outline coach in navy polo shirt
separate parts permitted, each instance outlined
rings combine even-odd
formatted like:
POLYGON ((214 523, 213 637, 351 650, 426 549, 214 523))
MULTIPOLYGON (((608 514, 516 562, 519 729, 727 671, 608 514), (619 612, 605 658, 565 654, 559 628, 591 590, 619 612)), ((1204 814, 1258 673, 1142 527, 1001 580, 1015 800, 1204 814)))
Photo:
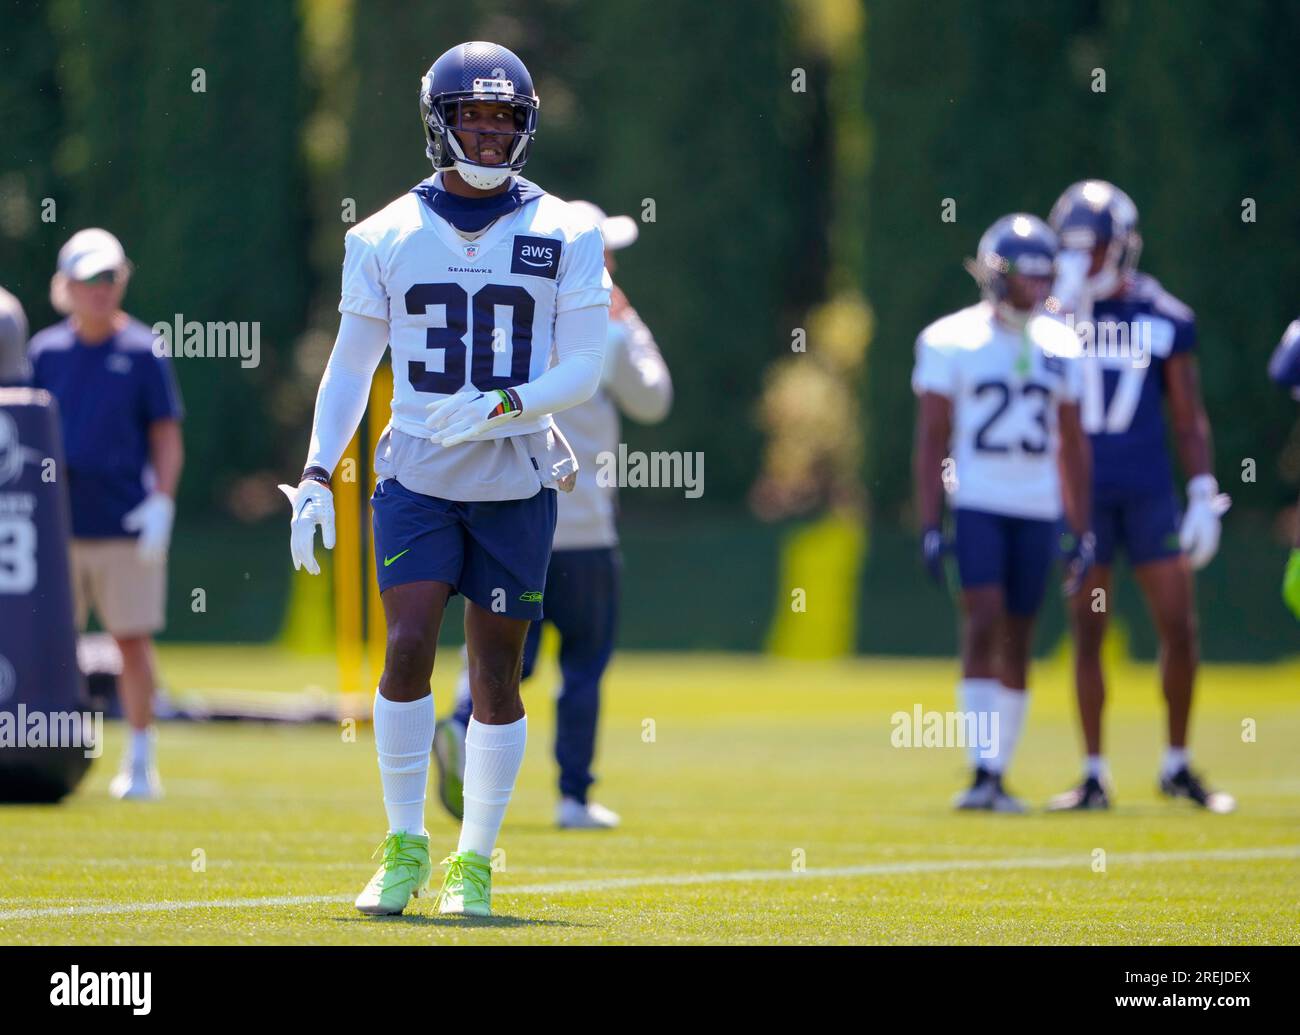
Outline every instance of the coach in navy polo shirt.
POLYGON ((124 664, 119 691, 132 734, 120 769, 109 787, 115 797, 149 799, 162 793, 154 760, 153 701, 155 683, 152 638, 164 625, 166 560, 183 457, 181 431, 182 405, 169 358, 154 354, 152 330, 120 309, 132 268, 117 238, 101 228, 78 231, 61 249, 51 288, 51 304, 68 318, 34 335, 29 348, 34 385, 52 392, 60 406, 73 532, 71 554, 78 627, 84 627, 90 609, 120 646, 124 664))

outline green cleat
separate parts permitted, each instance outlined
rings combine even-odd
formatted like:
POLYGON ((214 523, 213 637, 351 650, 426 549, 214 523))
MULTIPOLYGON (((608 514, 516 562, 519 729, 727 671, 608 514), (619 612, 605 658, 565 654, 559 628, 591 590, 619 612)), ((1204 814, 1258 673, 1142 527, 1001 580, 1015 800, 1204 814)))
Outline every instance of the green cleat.
POLYGON ((447 870, 437 902, 440 913, 486 917, 491 916, 491 868, 489 860, 472 851, 454 853, 441 861, 447 870))
POLYGON ((371 915, 395 915, 403 912, 411 898, 428 891, 432 868, 429 857, 429 839, 427 835, 415 835, 407 833, 389 833, 372 856, 383 853, 383 862, 356 900, 355 905, 360 912, 371 915))

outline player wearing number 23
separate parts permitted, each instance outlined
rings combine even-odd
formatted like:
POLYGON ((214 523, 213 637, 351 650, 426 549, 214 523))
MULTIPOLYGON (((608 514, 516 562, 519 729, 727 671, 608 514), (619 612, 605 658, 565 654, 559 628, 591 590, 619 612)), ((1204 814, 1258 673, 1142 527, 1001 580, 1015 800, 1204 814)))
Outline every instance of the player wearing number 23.
POLYGON ((449 595, 463 594, 473 713, 466 736, 463 824, 457 850, 449 856, 438 908, 443 914, 490 914, 491 856, 523 756, 527 726, 519 686, 522 651, 530 620, 539 619, 557 514, 556 489, 572 488, 577 463, 550 415, 586 401, 600 385, 611 291, 600 230, 588 218, 521 176, 536 131, 540 101, 520 57, 495 43, 473 42, 452 47, 436 60, 420 82, 419 105, 433 175, 348 232, 344 246, 340 332, 320 387, 306 466, 298 489, 287 489, 294 507, 291 545, 295 562, 317 572, 311 544, 318 525, 326 547, 334 545, 330 475, 365 411, 372 374, 389 345, 394 385, 390 419, 376 447, 375 468, 379 480, 372 498, 375 559, 387 630, 385 666, 374 701, 374 730, 388 823, 381 866, 355 902, 363 914, 399 914, 427 885, 431 870, 424 806, 435 713, 429 687, 439 628, 449 595))
POLYGON ((999 220, 982 236, 975 260, 968 267, 982 289, 983 301, 932 323, 918 338, 912 386, 919 398, 914 474, 925 561, 936 576, 941 572, 943 489, 947 489, 955 518, 955 551, 962 592, 962 674, 958 694, 962 712, 975 715, 992 742, 971 747, 973 785, 957 800, 958 808, 1018 812, 1024 809, 1002 784, 1023 726, 1033 625, 1058 548, 1065 548, 1067 593, 1075 590, 1090 561, 1092 537, 1087 523, 1089 482, 1087 441, 1079 420, 1079 342, 1068 328, 1041 312, 1052 283, 1057 245, 1054 233, 1034 216, 1015 214, 999 220), (1062 542, 1059 524, 1065 509, 1071 534, 1062 542))

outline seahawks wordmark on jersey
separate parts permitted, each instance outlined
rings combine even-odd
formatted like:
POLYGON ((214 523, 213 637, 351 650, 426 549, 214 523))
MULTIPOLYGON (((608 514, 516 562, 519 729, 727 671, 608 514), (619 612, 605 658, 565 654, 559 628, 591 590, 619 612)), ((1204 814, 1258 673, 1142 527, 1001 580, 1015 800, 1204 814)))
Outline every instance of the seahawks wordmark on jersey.
POLYGON ((1045 316, 1033 317, 1021 331, 998 322, 990 305, 982 302, 934 322, 918 337, 912 385, 917 396, 930 391, 952 400, 953 422, 950 456, 956 464, 948 486, 953 506, 1016 517, 1055 521, 1062 514, 1062 502, 1057 465, 1059 404, 1077 402, 1080 394, 1079 342, 1075 334, 1063 324, 1045 316))
MULTIPOLYGON (((468 387, 486 391, 522 385, 537 379, 552 363, 556 314, 609 303, 611 282, 604 268, 601 232, 561 200, 545 193, 503 216, 471 241, 462 236, 415 193, 407 193, 353 228, 346 237, 340 310, 388 322, 394 387, 389 428, 420 441, 404 460, 405 470, 393 473, 410 489, 451 499, 503 499, 533 495, 539 482, 535 477, 526 493, 510 471, 516 451, 491 446, 491 440, 534 435, 552 428, 551 415, 528 413, 486 433, 482 439, 446 449, 429 441, 425 422, 429 405, 468 387), (476 478, 475 471, 497 470, 490 487, 476 478), (491 454, 492 464, 476 465, 469 453, 491 454)), ((536 456, 531 462, 518 450, 521 464, 536 467, 536 456)))

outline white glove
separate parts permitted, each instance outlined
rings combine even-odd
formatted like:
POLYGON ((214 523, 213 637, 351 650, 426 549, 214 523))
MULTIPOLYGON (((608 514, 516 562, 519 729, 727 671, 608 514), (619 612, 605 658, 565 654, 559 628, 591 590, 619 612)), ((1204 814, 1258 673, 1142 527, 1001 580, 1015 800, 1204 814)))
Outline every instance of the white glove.
POLYGON ((141 560, 150 564, 159 564, 166 560, 174 520, 175 504, 171 498, 161 492, 153 492, 122 518, 122 525, 125 530, 138 533, 137 550, 141 560))
POLYGON ((304 567, 312 575, 320 574, 320 568, 314 556, 314 539, 316 526, 320 527, 322 544, 327 550, 335 547, 335 519, 332 492, 328 487, 314 480, 305 480, 296 488, 282 483, 278 487, 289 500, 293 511, 291 518, 291 553, 296 571, 304 567))
POLYGON ((433 442, 447 447, 472 439, 519 416, 522 410, 516 392, 497 389, 485 393, 471 387, 440 401, 429 405, 425 423, 433 442))
POLYGON ((1187 486, 1187 506, 1179 534, 1181 548, 1187 555, 1193 571, 1204 568, 1216 554, 1220 539, 1220 518, 1230 508, 1231 500, 1228 495, 1219 493, 1218 483, 1212 475, 1202 474, 1191 478, 1187 486))

